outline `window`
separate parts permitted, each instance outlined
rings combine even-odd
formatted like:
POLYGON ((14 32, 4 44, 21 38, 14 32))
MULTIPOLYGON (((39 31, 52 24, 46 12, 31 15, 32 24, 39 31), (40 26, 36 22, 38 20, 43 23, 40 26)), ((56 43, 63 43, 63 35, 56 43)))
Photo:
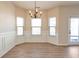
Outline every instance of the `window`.
POLYGON ((39 18, 33 18, 31 21, 32 31, 32 35, 40 35, 41 33, 41 19, 39 18))
POLYGON ((56 17, 51 17, 49 20, 49 29, 50 35, 55 36, 56 34, 56 17))
POLYGON ((70 42, 79 42, 79 17, 71 17, 70 20, 70 30, 69 28, 70 32, 69 34, 70 36, 70 42))
POLYGON ((23 31, 24 23, 24 19, 21 17, 17 17, 16 26, 17 24, 17 35, 23 35, 23 31))

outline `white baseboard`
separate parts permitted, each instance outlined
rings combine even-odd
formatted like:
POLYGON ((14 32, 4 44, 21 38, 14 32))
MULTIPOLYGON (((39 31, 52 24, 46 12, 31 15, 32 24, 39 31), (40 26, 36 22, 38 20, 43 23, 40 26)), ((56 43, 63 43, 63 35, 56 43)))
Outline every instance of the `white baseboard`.
POLYGON ((70 46, 67 44, 57 44, 57 46, 70 46))
POLYGON ((57 44, 49 42, 47 43, 58 46, 70 46, 67 44, 57 44))
POLYGON ((14 47, 16 46, 14 45, 13 45, 8 48, 4 50, 0 53, 0 57, 2 57, 4 55, 14 47))

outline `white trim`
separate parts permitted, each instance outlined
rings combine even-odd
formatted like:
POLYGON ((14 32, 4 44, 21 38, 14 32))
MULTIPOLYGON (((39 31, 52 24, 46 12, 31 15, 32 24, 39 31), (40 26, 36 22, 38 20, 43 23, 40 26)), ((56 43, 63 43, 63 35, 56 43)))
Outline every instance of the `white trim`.
POLYGON ((1 43, 2 47, 2 50, 0 50, 0 57, 1 57, 5 54, 11 49, 15 46, 15 40, 16 36, 15 35, 15 31, 12 31, 8 32, 0 33, 0 37, 3 37, 1 38, 2 40, 2 45, 1 43), (7 42, 8 41, 10 42, 7 42))

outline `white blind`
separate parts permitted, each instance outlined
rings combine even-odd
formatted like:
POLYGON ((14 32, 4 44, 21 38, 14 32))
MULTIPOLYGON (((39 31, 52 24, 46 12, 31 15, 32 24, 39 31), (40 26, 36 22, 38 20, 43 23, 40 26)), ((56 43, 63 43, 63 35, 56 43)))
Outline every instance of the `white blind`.
POLYGON ((41 26, 41 19, 39 18, 33 18, 31 22, 31 26, 41 26))

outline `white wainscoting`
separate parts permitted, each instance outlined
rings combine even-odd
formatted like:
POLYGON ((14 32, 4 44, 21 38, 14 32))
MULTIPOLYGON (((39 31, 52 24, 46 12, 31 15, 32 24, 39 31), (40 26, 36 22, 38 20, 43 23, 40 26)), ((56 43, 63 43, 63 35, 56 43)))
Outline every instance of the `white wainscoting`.
POLYGON ((0 52, 2 50, 3 46, 3 45, 2 42, 3 44, 2 37, 2 36, 0 36, 0 52))
POLYGON ((38 43, 43 42, 48 42, 47 37, 47 31, 42 31, 42 34, 40 35, 33 35, 32 36, 31 31, 24 31, 24 36, 17 36, 16 45, 23 43, 33 42, 37 43, 35 42, 40 42, 38 43))
POLYGON ((16 36, 15 31, 11 31, 11 32, 0 33, 0 57, 1 57, 6 53, 12 48, 15 46, 15 36, 16 38, 15 34, 16 36))
POLYGON ((41 35, 32 35, 31 32, 32 31, 28 32, 25 32, 25 42, 47 42, 47 31, 42 31, 41 35))

